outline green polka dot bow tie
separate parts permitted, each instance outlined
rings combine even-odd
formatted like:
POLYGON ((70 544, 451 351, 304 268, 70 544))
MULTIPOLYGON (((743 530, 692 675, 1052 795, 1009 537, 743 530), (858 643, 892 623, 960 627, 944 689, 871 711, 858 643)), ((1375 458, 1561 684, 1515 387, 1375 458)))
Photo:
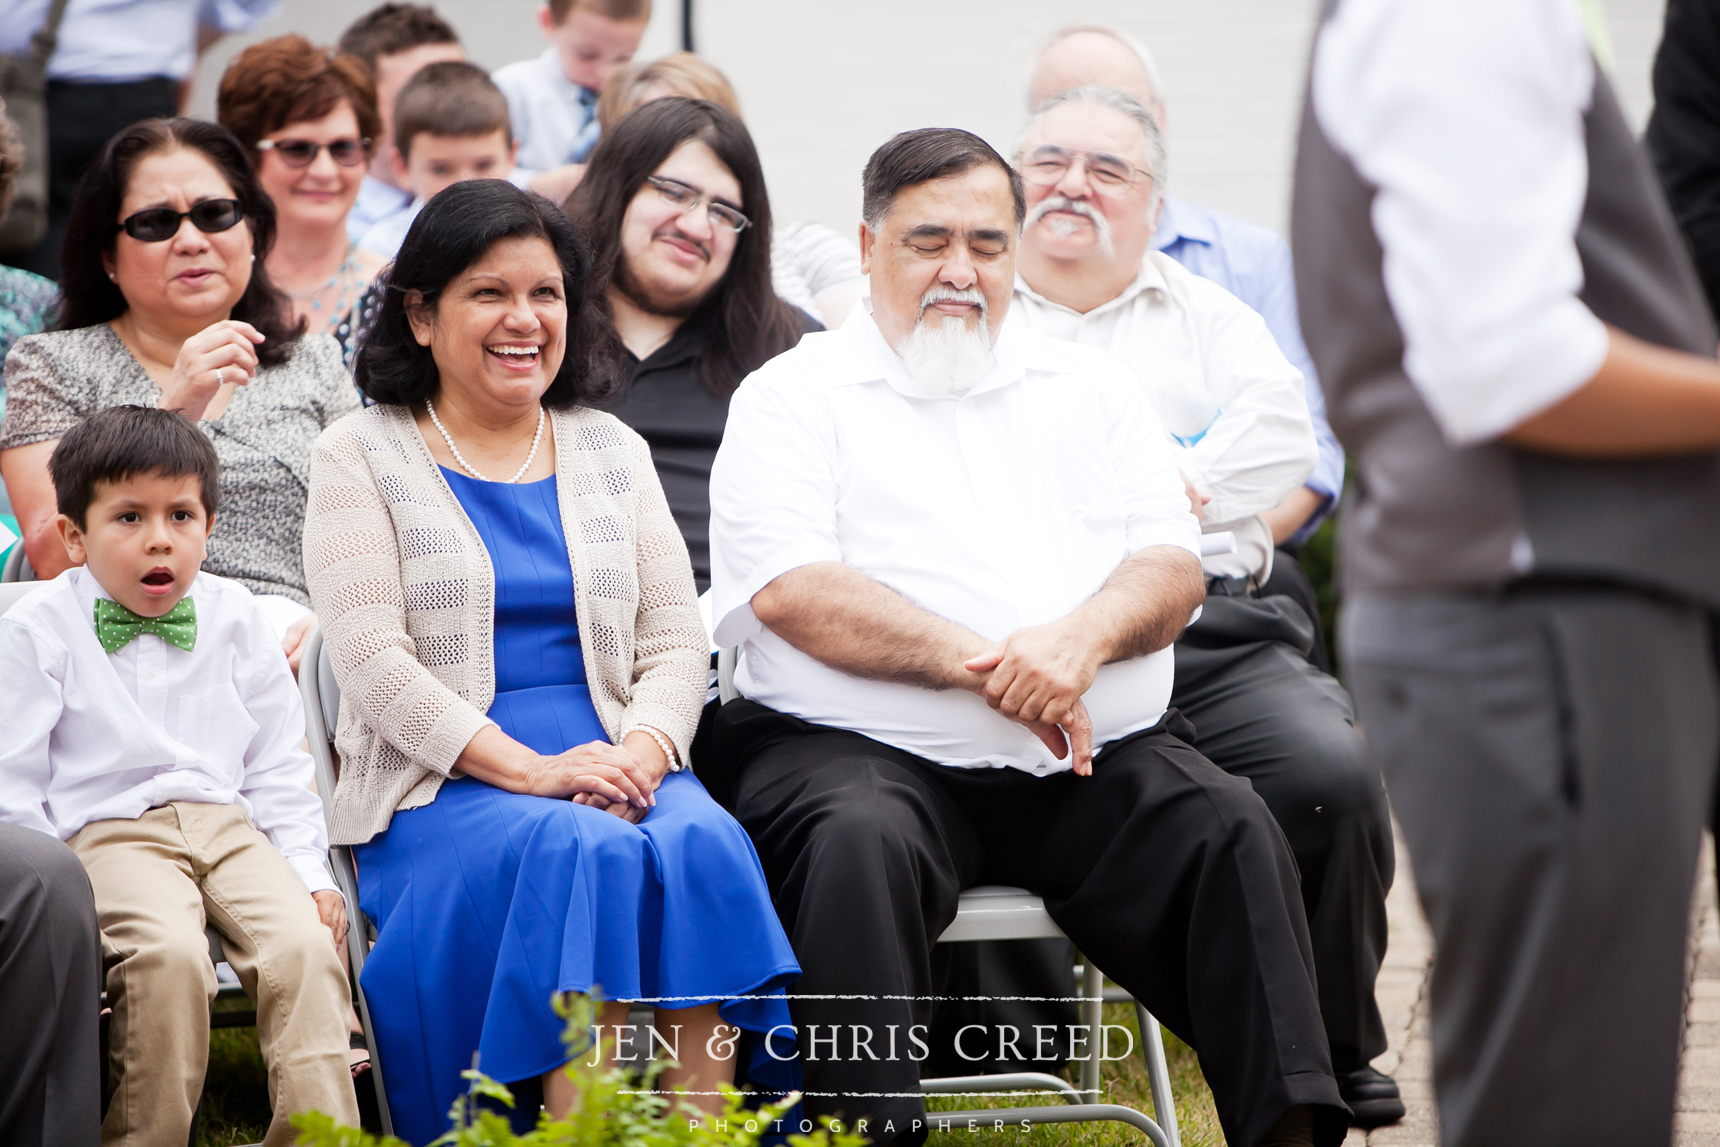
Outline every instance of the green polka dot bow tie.
POLYGON ((105 651, 110 654, 116 653, 135 637, 146 633, 158 635, 166 641, 188 652, 192 651, 196 637, 195 605, 190 597, 183 598, 164 615, 154 618, 142 616, 115 601, 103 598, 96 599, 94 614, 96 633, 105 651))

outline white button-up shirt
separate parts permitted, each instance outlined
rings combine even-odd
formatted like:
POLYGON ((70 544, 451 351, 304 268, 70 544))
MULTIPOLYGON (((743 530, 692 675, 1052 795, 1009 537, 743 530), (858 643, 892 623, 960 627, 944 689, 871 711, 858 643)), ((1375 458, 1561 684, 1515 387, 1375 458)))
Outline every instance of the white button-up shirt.
POLYGON ((571 162, 584 162, 595 143, 595 100, 563 73, 557 49, 553 45, 537 57, 508 64, 492 73, 491 78, 508 102, 513 137, 519 145, 516 163, 528 172, 543 172, 571 162))
POLYGON ((1191 272, 1162 252, 1148 251, 1136 278, 1117 296, 1085 315, 1037 295, 1019 276, 1007 321, 1057 338, 1104 348, 1123 361, 1133 372, 1171 440, 1177 466, 1201 493, 1212 496, 1202 515, 1206 532, 1231 531, 1237 536, 1238 552, 1204 558, 1203 567, 1209 575, 1267 577, 1274 549, 1270 530, 1255 516, 1275 506, 1309 477, 1319 457, 1301 373, 1289 362, 1259 315, 1216 284, 1191 272))
POLYGON ((135 817, 173 801, 239 805, 300 875, 311 892, 336 889, 326 867, 327 836, 321 800, 308 789, 314 769, 301 744, 306 732, 302 702, 273 629, 244 586, 201 572, 189 591, 198 615, 195 647, 189 653, 152 634, 139 635, 110 656, 95 636, 94 600, 109 596, 84 567, 66 571, 0 616, 0 676, 7 698, 0 710, 0 820, 68 839, 90 822, 135 817))
MULTIPOLYGON (((774 578, 810 562, 842 562, 989 641, 1062 617, 1093 595, 1127 557, 1149 546, 1170 545, 1198 554, 1199 535, 1168 439, 1128 371, 1107 354, 1009 327, 1001 331, 985 378, 960 398, 916 384, 868 314, 859 313, 838 331, 812 334, 750 376, 736 392, 711 478, 713 591, 716 640, 723 646, 744 642, 735 685, 749 699, 815 723, 848 729, 948 766, 1013 767, 1041 774, 1066 769, 1027 728, 1001 717, 976 695, 852 677, 799 651, 757 622, 750 599, 774 578)), ((1168 703, 1174 672, 1173 651, 1169 649, 1101 668, 1085 698, 1096 747, 1157 723, 1168 703)))

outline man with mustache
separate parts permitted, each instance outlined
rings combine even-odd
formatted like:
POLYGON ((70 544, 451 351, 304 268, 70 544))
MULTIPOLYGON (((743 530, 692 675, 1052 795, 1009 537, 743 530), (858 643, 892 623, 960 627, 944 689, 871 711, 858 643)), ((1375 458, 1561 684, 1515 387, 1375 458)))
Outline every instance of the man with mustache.
POLYGON ((1404 1110, 1395 1082, 1369 1065, 1387 1046, 1373 987, 1386 945, 1385 897, 1395 866, 1389 815, 1381 777, 1356 730, 1350 700, 1341 685, 1307 659, 1316 621, 1288 596, 1261 592, 1274 560, 1273 531, 1263 518, 1306 480, 1316 451, 1299 372, 1287 361, 1259 316, 1224 290, 1151 247, 1164 185, 1164 149, 1153 114, 1117 88, 1084 87, 1065 90, 1043 103, 1024 131, 1017 160, 1029 203, 1011 320, 1044 334, 1107 349, 1127 363, 1164 426, 1181 470, 1205 501, 1202 528, 1234 533, 1238 550, 1203 559, 1207 596, 1202 615, 1177 641, 1173 706, 1195 726, 1194 746, 1226 772, 1250 781, 1279 822, 1297 859, 1319 981, 1321 1008, 1340 1090, 1362 1124, 1373 1125, 1401 1118, 1404 1110))
MULTIPOLYGON (((895 136, 865 166, 861 250, 872 298, 838 331, 810 336, 751 375, 738 390, 711 479, 715 638, 743 648, 734 683, 742 695, 716 712, 712 740, 803 970, 791 999, 808 1115, 841 1115, 878 1144, 918 1144, 928 1131, 917 1084, 935 994, 930 947, 955 915, 961 889, 986 883, 1030 888, 1079 947, 1199 1050, 1228 1142, 1257 1146, 1340 1142, 1348 1120, 1329 1067, 1294 862, 1277 825, 1247 782, 1225 774, 1187 745, 1193 731, 1167 707, 1174 668, 1168 646, 1204 597, 1195 521, 1170 441, 1130 373, 1111 356, 1008 324, 1024 199, 1020 176, 979 137, 951 128, 895 136)), ((999 1028, 968 1036, 970 1047, 1051 1037, 999 1028)))

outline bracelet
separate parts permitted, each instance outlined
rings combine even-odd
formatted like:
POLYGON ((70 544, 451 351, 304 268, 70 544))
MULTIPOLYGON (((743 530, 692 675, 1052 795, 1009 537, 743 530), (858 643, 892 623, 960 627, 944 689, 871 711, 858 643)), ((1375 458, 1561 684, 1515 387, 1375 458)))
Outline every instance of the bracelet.
POLYGON ((670 771, 679 771, 681 767, 678 760, 674 745, 662 734, 657 730, 647 725, 636 725, 623 732, 623 740, 633 732, 643 732, 652 738, 663 752, 670 771))

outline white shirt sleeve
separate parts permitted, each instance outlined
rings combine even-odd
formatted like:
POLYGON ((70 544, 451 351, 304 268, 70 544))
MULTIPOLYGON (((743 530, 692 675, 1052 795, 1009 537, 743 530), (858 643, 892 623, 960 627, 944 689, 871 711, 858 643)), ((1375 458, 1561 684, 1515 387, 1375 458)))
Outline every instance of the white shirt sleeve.
POLYGON ((36 641, 24 625, 0 619, 0 680, 5 682, 6 702, 0 706, 0 821, 58 836, 46 806, 50 777, 50 738, 62 712, 60 675, 45 661, 36 641))
POLYGON ((1405 339, 1404 368, 1450 443, 1461 447, 1491 440, 1574 393, 1594 377, 1607 351, 1607 329, 1578 298, 1584 279, 1574 240, 1589 182, 1583 120, 1594 88, 1593 60, 1575 0, 1345 0, 1317 37, 1311 88, 1314 113, 1327 136, 1376 190, 1371 219, 1384 252, 1383 281, 1405 339))
POLYGON ((1168 434, 1127 368, 1118 362, 1102 384, 1108 427, 1106 449, 1111 457, 1126 516, 1127 549, 1132 554, 1154 546, 1168 545, 1183 549, 1200 558, 1200 526, 1191 509, 1168 434))
POLYGON ((242 679, 234 682, 247 711, 259 728, 246 749, 239 792, 250 804, 254 823, 299 874, 310 892, 337 890, 326 865, 328 838, 322 800, 309 789, 315 770, 301 743, 305 734, 305 719, 299 691, 269 622, 261 610, 256 610, 248 629, 249 648, 239 662, 245 669, 242 679))
POLYGON ((751 598, 779 575, 809 563, 843 560, 837 528, 837 482, 830 453, 828 410, 823 390, 810 379, 783 379, 763 370, 749 377, 733 396, 722 442, 713 466, 710 484, 714 637, 719 646, 734 645, 762 629, 751 609, 751 598))
POLYGON ((1206 384, 1222 411, 1202 438, 1182 452, 1178 465, 1200 491, 1213 497, 1205 509, 1205 521, 1217 523, 1233 522, 1273 508, 1310 476, 1319 456, 1301 373, 1286 358, 1261 316, 1217 285, 1189 274, 1190 309, 1199 334, 1206 384))

